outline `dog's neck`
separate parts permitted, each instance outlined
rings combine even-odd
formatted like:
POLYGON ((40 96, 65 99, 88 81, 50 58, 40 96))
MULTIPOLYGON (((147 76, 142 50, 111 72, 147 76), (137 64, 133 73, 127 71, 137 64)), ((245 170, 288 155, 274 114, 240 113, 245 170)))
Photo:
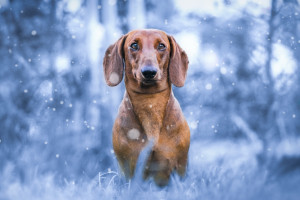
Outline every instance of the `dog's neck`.
POLYGON ((126 91, 128 95, 127 95, 132 105, 135 114, 140 123, 144 130, 146 135, 147 135, 148 139, 153 139, 154 141, 158 141, 159 135, 163 124, 164 116, 165 118, 166 109, 169 100, 172 95, 171 87, 157 93, 151 94, 142 94, 129 90, 126 91))

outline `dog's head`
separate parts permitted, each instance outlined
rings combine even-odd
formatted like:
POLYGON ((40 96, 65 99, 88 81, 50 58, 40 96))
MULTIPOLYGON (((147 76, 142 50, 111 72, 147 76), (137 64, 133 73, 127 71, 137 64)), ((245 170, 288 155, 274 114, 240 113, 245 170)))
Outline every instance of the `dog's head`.
POLYGON ((184 85, 188 67, 188 58, 186 54, 176 42, 174 38, 166 34, 164 31, 150 29, 148 30, 135 30, 121 37, 117 42, 110 46, 106 51, 103 63, 105 79, 107 84, 110 86, 115 86, 119 84, 123 78, 124 64, 125 66, 125 78, 126 84, 133 88, 138 92, 144 91, 146 89, 151 89, 159 90, 169 86, 171 83, 178 87, 180 87, 184 85))

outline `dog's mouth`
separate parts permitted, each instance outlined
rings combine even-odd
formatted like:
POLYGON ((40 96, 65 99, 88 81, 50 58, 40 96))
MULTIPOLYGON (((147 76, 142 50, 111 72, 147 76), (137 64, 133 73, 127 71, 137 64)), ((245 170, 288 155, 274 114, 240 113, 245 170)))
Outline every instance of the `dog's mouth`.
POLYGON ((148 86, 155 85, 157 81, 156 79, 142 79, 141 83, 144 85, 148 86))

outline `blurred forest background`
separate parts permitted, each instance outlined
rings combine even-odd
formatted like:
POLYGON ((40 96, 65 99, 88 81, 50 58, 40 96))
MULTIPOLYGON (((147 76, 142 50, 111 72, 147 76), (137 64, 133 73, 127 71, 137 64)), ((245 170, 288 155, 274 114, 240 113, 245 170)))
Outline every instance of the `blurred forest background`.
POLYGON ((0 188, 0 199, 173 199, 299 199, 300 167, 300 0, 215 0, 211 1, 199 0, 46 0, 0 0, 0 188), (157 28, 171 34, 188 54, 190 61, 187 81, 183 88, 174 88, 174 92, 180 103, 191 129, 191 146, 189 154, 189 167, 186 179, 180 180, 174 175, 169 187, 162 189, 155 188, 151 182, 136 185, 123 181, 112 149, 111 130, 124 90, 124 83, 114 88, 106 86, 102 70, 103 52, 122 35, 136 28, 157 28))

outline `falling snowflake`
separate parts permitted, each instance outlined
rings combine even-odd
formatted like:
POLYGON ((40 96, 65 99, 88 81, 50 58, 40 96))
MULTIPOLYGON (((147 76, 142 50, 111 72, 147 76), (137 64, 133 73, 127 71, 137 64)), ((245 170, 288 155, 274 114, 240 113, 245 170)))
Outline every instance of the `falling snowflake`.
POLYGON ((109 81, 113 84, 117 84, 118 83, 120 79, 118 74, 114 73, 113 72, 110 76, 109 81))
POLYGON ((138 130, 134 128, 130 130, 127 132, 127 137, 132 140, 137 140, 139 138, 140 134, 139 130, 138 130))
POLYGON ((209 83, 205 85, 206 90, 211 90, 212 88, 212 84, 209 83))

